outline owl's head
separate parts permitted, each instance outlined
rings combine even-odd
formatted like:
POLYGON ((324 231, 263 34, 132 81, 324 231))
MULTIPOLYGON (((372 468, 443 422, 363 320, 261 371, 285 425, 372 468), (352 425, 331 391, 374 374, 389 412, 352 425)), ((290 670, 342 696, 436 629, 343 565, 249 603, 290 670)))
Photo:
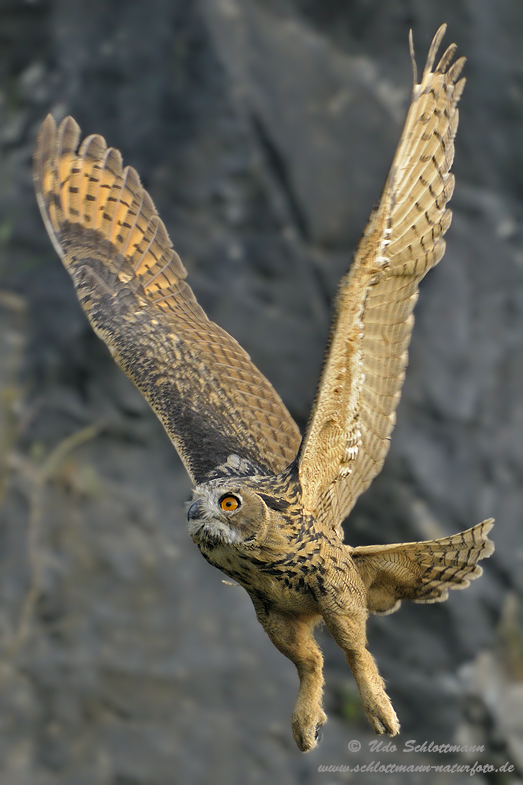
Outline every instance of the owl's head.
POLYGON ((267 504, 267 499, 246 483, 237 478, 212 481, 198 486, 193 493, 193 500, 189 504, 187 513, 189 533, 196 544, 211 547, 219 545, 238 547, 254 547, 274 537, 274 532, 280 529, 279 522, 274 518, 280 515, 267 504))

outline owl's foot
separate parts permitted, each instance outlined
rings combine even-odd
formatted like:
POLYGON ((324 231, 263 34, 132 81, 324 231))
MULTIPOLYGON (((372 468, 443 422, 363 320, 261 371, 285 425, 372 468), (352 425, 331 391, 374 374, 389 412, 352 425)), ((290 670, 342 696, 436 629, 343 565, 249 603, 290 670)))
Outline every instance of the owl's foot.
POLYGON ((306 752, 314 748, 320 739, 320 729, 327 720, 327 716, 320 706, 316 707, 313 711, 309 710, 302 711, 297 705, 292 717, 292 724, 293 736, 300 751, 306 752))
POLYGON ((369 700, 368 694, 365 700, 362 693, 362 700, 365 711, 370 722, 375 732, 380 735, 385 734, 390 736, 394 736, 398 734, 400 729, 400 725, 396 714, 389 699, 384 690, 381 690, 381 694, 373 697, 369 700))
POLYGON ((391 736, 398 735, 400 728, 399 721, 389 698, 385 690, 384 683, 378 671, 371 654, 365 648, 358 651, 346 651, 346 657, 355 678, 360 694, 364 710, 375 732, 381 735, 385 733, 391 736))

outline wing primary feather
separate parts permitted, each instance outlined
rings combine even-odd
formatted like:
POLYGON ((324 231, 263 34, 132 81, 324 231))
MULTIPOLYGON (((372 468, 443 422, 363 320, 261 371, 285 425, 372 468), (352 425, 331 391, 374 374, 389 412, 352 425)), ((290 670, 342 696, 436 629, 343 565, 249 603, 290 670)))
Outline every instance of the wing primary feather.
POLYGON ((422 83, 423 83, 432 70, 437 52, 440 46, 447 29, 446 23, 443 23, 437 31, 430 46, 425 66, 422 77, 422 83))
POLYGON ((57 130, 55 122, 52 116, 48 114, 39 132, 34 163, 34 175, 37 200, 45 225, 54 248, 61 258, 64 254, 56 234, 63 219, 63 211, 58 194, 55 191, 57 179, 56 162, 56 146, 57 130))
POLYGON ((418 77, 417 65, 415 57, 415 54, 412 29, 409 29, 409 52, 410 56, 413 75, 413 90, 416 86, 418 77))
POLYGON ((101 169, 100 160, 104 158, 106 147, 105 140, 100 135, 91 135, 84 140, 79 150, 79 166, 83 173, 80 201, 83 207, 83 220, 85 224, 94 227, 96 224, 96 208, 100 184, 100 177, 101 169))
POLYGON ((157 216, 153 216, 144 235, 146 238, 147 232, 151 229, 151 235, 137 261, 133 261, 133 270, 136 274, 156 240, 159 229, 159 220, 157 216))

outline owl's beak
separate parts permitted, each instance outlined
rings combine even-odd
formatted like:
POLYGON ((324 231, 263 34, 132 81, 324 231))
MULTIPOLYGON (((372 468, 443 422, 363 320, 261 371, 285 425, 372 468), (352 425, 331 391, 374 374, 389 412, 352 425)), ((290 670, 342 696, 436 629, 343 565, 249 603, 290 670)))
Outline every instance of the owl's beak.
POLYGON ((201 520, 203 517, 203 512, 200 501, 194 501, 189 507, 187 513, 187 517, 188 521, 197 520, 201 520))

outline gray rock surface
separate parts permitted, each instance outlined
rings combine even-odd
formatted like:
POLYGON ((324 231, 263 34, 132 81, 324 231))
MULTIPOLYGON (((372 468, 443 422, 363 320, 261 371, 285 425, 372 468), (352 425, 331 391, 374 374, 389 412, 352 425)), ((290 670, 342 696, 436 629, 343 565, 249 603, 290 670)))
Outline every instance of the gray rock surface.
MULTIPOLYGON (((420 2, 313 0, 115 0, 85 3, 78 0, 3 1, 0 6, 0 617, 0 782, 11 785, 171 785, 175 783, 333 783, 355 781, 349 772, 318 772, 318 766, 348 766, 376 761, 404 765, 515 764, 512 774, 476 774, 475 782, 521 782, 522 757, 523 441, 523 176, 522 7, 518 0, 420 2), (411 85, 407 38, 411 26, 420 67, 434 32, 443 20, 468 61, 455 166, 457 185, 445 259, 423 284, 404 394, 385 469, 360 501, 345 528, 350 544, 426 539, 455 532, 493 515, 496 550, 481 579, 439 606, 406 605, 395 615, 370 620, 369 639, 403 724, 396 752, 376 752, 344 657, 324 631, 319 632, 326 659, 328 722, 319 748, 304 757, 294 748, 289 723, 297 685, 294 669, 269 643, 243 590, 223 584, 220 574, 203 561, 186 534, 184 505, 191 484, 158 421, 91 332, 42 226, 32 191, 30 157, 39 125, 48 111, 75 116, 85 133, 101 132, 139 170, 190 273, 190 282, 210 316, 237 337, 278 390, 303 428, 321 364, 333 295, 384 181, 399 135, 411 85), (406 740, 483 745, 485 752, 459 755, 401 752, 406 740), (349 740, 360 740, 361 752, 348 751, 349 740)), ((420 774, 386 774, 387 783, 419 781, 420 774)), ((422 781, 440 784, 449 775, 432 769, 422 781)), ((365 774, 370 785, 386 777, 377 772, 365 774)), ((471 781, 468 773, 455 773, 452 783, 471 781)))

